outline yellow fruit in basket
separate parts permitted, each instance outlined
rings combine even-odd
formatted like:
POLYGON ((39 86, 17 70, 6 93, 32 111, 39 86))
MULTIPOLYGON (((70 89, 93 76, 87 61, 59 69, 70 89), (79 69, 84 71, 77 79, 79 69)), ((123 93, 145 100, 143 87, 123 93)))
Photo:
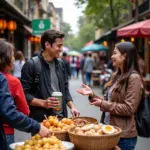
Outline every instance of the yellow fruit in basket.
POLYGON ((81 130, 86 131, 87 131, 93 128, 94 126, 94 124, 88 124, 84 126, 81 128, 81 130))
POLYGON ((60 121, 57 126, 60 128, 62 128, 62 123, 60 121))
POLYGON ((59 122, 56 118, 53 122, 53 125, 56 126, 57 126, 59 122))
POLYGON ((102 127, 102 132, 106 134, 113 134, 115 132, 115 128, 113 126, 109 125, 105 125, 103 126, 102 127))
POLYGON ((67 118, 64 118, 60 121, 65 124, 66 124, 67 120, 67 118))

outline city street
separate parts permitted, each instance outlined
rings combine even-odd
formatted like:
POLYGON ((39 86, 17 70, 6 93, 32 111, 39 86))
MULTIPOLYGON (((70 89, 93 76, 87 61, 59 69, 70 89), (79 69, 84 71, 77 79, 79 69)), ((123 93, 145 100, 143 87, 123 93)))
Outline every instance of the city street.
MULTIPOLYGON (((71 80, 70 83, 70 90, 76 106, 77 107, 81 114, 81 116, 86 116, 93 117, 99 120, 100 120, 101 112, 100 113, 99 108, 93 107, 95 106, 90 106, 88 101, 87 97, 82 96, 78 94, 77 95, 76 89, 80 87, 81 85, 81 80, 71 80)), ((140 138, 138 138, 138 141, 137 146, 135 150, 150 150, 150 139, 140 138)), ((15 136, 16 142, 19 141, 24 141, 24 140, 29 138, 30 136, 31 135, 23 132, 17 131, 16 132, 15 136)), ((100 91, 99 87, 95 87, 93 88, 96 94, 100 95, 101 91, 100 91)), ((71 116, 70 113, 69 111, 69 116, 71 116)))

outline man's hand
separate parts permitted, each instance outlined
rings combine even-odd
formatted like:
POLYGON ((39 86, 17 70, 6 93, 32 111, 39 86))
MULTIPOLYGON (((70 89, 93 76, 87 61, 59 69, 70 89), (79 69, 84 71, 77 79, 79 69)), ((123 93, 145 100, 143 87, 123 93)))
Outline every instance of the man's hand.
POLYGON ((55 109, 58 105, 59 107, 59 102, 57 98, 51 97, 47 98, 49 99, 43 101, 44 103, 44 108, 52 108, 55 109))
POLYGON ((80 116, 80 112, 74 107, 72 109, 71 107, 71 112, 73 117, 79 117, 80 116))

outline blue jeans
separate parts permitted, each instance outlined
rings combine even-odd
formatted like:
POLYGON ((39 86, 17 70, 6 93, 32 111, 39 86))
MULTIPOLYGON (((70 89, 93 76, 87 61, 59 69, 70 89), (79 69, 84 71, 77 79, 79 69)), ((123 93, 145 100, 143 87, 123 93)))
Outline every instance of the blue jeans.
MULTIPOLYGON (((11 135, 7 134, 6 135, 7 142, 8 144, 8 148, 9 146, 9 145, 15 142, 14 138, 14 134, 9 134, 11 135)), ((11 150, 10 147, 9 150, 11 150)))
POLYGON ((75 67, 71 67, 71 71, 72 77, 75 77, 76 75, 76 68, 75 67))
POLYGON ((91 84, 91 73, 86 72, 86 84, 89 85, 91 84))
POLYGON ((137 142, 137 137, 133 138, 121 138, 118 144, 118 145, 121 149, 122 150, 134 150, 137 142))

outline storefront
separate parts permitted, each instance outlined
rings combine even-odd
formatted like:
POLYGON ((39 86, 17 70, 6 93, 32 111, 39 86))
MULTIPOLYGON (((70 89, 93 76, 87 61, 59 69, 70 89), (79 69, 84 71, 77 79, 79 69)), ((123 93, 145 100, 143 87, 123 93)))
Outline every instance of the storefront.
POLYGON ((8 1, 4 0, 0 0, 0 6, 1 4, 0 11, 0 38, 4 38, 15 45, 16 50, 20 50, 25 54, 26 54, 27 48, 30 42, 29 39, 31 35, 31 33, 23 27, 25 25, 30 27, 31 23, 31 19, 30 21, 16 6, 12 4, 8 1))

